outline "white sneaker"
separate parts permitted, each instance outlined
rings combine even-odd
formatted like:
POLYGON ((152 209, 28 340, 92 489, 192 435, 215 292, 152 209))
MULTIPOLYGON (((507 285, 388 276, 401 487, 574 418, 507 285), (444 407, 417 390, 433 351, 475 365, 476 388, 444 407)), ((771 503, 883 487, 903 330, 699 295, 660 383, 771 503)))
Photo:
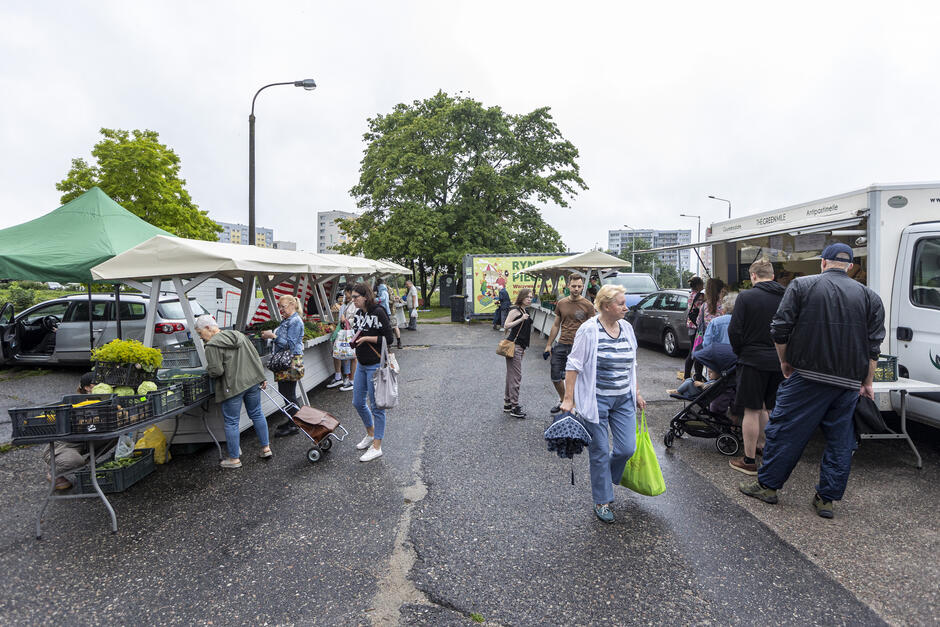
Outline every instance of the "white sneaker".
POLYGON ((344 384, 344 380, 339 378, 334 378, 331 382, 326 385, 327 388, 333 388, 344 384))
POLYGON ((371 461, 383 455, 382 450, 370 446, 366 452, 359 459, 360 462, 366 462, 371 461))
POLYGON ((360 450, 364 450, 372 444, 374 437, 366 435, 356 446, 356 449, 360 450))
POLYGON ((340 391, 352 391, 354 388, 353 382, 348 379, 344 379, 343 382, 342 387, 340 387, 340 391))

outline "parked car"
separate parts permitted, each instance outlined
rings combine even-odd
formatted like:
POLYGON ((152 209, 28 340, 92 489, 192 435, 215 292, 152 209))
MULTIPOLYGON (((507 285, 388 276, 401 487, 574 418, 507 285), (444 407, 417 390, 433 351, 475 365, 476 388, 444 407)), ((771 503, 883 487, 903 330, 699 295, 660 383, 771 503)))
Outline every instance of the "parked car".
MULTIPOLYGON (((75 294, 43 302, 33 306, 15 316, 11 302, 0 307, 0 348, 3 364, 81 364, 90 362, 88 294, 75 294)), ((192 339, 191 331, 187 327, 181 303, 176 295, 161 296, 154 320, 154 347, 178 344, 192 339)), ((140 294, 122 294, 120 301, 122 338, 143 340, 150 297, 140 294)), ((92 327, 96 347, 117 338, 113 293, 94 293, 92 297, 92 327)), ((208 312, 194 299, 190 299, 194 317, 208 312)))
POLYGON ((690 350, 690 343, 686 323, 689 292, 685 290, 663 290, 652 293, 641 299, 635 306, 630 308, 625 318, 633 327, 638 340, 659 344, 668 355, 675 356, 681 351, 690 350))
POLYGON ((602 279, 602 284, 607 284, 611 283, 619 285, 625 288, 626 305, 631 308, 645 296, 659 290, 659 287, 652 275, 645 273, 616 272, 602 279))

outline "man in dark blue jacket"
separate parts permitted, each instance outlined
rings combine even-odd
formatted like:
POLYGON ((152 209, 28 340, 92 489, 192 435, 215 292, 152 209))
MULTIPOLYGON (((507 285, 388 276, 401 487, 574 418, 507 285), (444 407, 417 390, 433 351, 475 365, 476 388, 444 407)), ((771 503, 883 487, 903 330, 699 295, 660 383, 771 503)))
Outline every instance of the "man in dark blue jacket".
POLYGON ((771 325, 771 333, 785 381, 781 384, 767 428, 763 461, 755 482, 739 484, 742 493, 772 504, 777 502, 777 492, 785 483, 816 428, 820 427, 826 439, 813 506, 820 517, 833 518, 832 502, 842 498, 847 483, 855 442, 852 416, 860 394, 873 399, 872 380, 885 332, 883 303, 877 293, 846 275, 853 262, 853 250, 846 244, 836 243, 828 245, 821 253, 821 274, 794 279, 788 287, 771 325))
POLYGON ((511 307, 511 298, 504 284, 499 291, 498 296, 498 309, 494 312, 493 325, 493 330, 499 330, 502 328, 511 307))
POLYGON ((748 475, 757 475, 757 457, 763 448, 765 428, 769 418, 769 412, 773 410, 779 385, 783 380, 777 355, 770 332, 772 320, 779 306, 785 289, 774 280, 773 265, 764 258, 754 261, 749 268, 749 274, 753 287, 740 293, 736 301, 728 328, 729 341, 737 357, 737 380, 735 406, 743 410, 742 431, 744 443, 744 455, 728 461, 731 467, 748 475))

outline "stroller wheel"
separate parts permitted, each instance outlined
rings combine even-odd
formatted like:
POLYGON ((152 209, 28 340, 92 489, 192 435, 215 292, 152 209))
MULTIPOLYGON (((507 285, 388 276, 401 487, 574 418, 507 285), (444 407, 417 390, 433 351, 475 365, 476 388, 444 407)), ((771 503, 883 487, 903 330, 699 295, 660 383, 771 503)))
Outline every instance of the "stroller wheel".
POLYGON ((322 456, 321 449, 318 447, 311 447, 307 452, 307 458, 312 464, 320 460, 322 456))
POLYGON ((715 446, 719 453, 726 456, 733 456, 738 453, 740 446, 739 441, 732 435, 726 433, 718 436, 715 441, 715 446))
POLYGON ((671 429, 665 433, 663 440, 664 444, 667 448, 671 448, 673 444, 675 435, 671 429))
POLYGON ((318 443, 319 447, 323 453, 331 449, 332 445, 332 441, 327 434, 327 436, 321 439, 318 443))

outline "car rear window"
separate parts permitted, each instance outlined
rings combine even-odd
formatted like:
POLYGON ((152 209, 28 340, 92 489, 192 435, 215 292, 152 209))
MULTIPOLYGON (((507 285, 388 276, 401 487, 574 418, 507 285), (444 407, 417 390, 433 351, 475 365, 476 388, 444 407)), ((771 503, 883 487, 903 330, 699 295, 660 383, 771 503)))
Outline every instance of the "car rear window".
POLYGON ((627 294, 644 294, 657 291, 658 287, 653 280, 652 277, 640 275, 620 275, 605 279, 603 283, 609 283, 623 286, 627 294))
MULTIPOLYGON (((185 319, 185 315, 180 301, 161 301, 158 307, 158 313, 161 318, 174 320, 185 319)), ((190 304, 192 308, 194 317, 209 313, 196 300, 190 299, 190 304)))

